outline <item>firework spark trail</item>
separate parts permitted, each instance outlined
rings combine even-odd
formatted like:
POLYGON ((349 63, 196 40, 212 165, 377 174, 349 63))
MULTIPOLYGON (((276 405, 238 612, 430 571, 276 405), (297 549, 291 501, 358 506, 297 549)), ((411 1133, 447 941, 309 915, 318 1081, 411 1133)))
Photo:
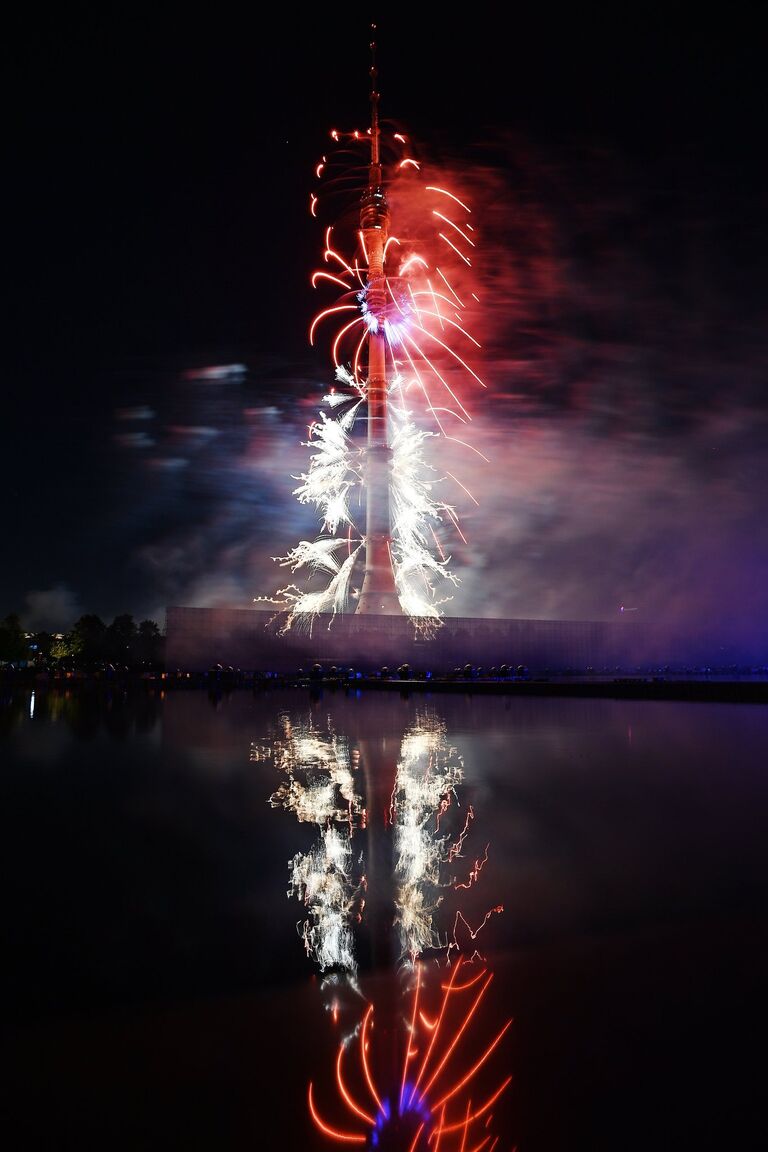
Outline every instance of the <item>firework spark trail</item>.
POLYGON ((298 928, 306 950, 324 972, 331 968, 346 973, 353 981, 357 970, 352 924, 361 916, 365 878, 356 875, 356 861, 352 846, 354 827, 365 825, 366 816, 361 797, 357 794, 352 755, 347 743, 330 728, 323 734, 311 722, 294 725, 288 715, 282 715, 282 736, 268 749, 252 747, 251 759, 257 761, 270 758, 286 778, 270 798, 269 805, 292 811, 299 821, 316 824, 319 828, 319 840, 309 852, 296 854, 289 863, 290 881, 288 895, 298 897, 307 908, 307 917, 298 928))
POLYGON ((267 746, 252 746, 251 759, 254 763, 270 759, 278 771, 288 778, 270 798, 270 806, 292 810, 299 820, 320 824, 330 820, 348 822, 354 826, 365 823, 365 808, 357 790, 353 766, 354 756, 346 739, 335 732, 329 721, 326 732, 320 731, 311 719, 294 722, 286 712, 279 715, 280 735, 267 746))
MULTIPOLYGON (((359 511, 365 507, 366 452, 355 433, 361 422, 367 422, 368 381, 363 369, 365 342, 382 338, 389 381, 386 441, 389 454, 390 557, 399 605, 407 615, 438 626, 448 599, 442 589, 459 583, 449 566, 450 535, 467 543, 457 508, 433 496, 434 486, 447 476, 455 483, 454 493, 477 504, 474 496, 454 473, 438 474, 428 463, 428 452, 440 438, 475 452, 463 437, 454 436, 455 424, 467 425, 472 415, 460 396, 461 382, 486 387, 469 361, 480 345, 470 330, 471 303, 477 299, 471 266, 477 253, 478 235, 469 205, 451 189, 422 175, 422 163, 404 152, 407 139, 399 132, 381 142, 391 151, 387 197, 392 200, 394 221, 404 229, 383 244, 383 277, 370 279, 366 232, 341 214, 334 223, 324 225, 323 267, 311 274, 313 288, 339 293, 317 312, 310 326, 310 343, 328 341, 338 384, 323 400, 327 407, 312 424, 306 445, 311 453, 309 467, 294 492, 299 502, 316 508, 322 531, 317 541, 303 541, 275 561, 309 578, 309 590, 292 584, 267 599, 285 610, 284 630, 304 621, 308 627, 317 614, 343 612, 355 590, 355 567, 368 548, 359 511), (346 561, 338 561, 336 548, 347 548, 346 561)), ((339 152, 325 154, 315 170, 317 185, 311 196, 311 214, 321 219, 327 202, 342 194, 350 207, 349 184, 368 170, 360 155, 357 166, 350 163, 351 150, 370 148, 371 133, 332 131, 331 137, 339 152)))
POLYGON ((353 856, 349 831, 343 833, 332 826, 321 831, 320 840, 310 852, 297 854, 291 862, 291 882, 288 894, 297 896, 307 906, 309 918, 302 924, 300 931, 307 953, 317 962, 322 972, 333 966, 354 974, 357 967, 352 929, 352 919, 359 896, 358 890, 352 878, 353 856))
POLYGON ((341 1041, 335 1065, 336 1085, 342 1107, 333 1106, 333 1121, 317 1102, 313 1081, 308 1085, 308 1106, 313 1122, 320 1132, 338 1144, 358 1144, 371 1148, 396 1146, 414 1152, 423 1152, 430 1147, 448 1152, 465 1152, 496 1146, 489 1129, 493 1108, 511 1082, 512 1076, 488 1075, 495 1055, 513 1020, 509 1019, 489 1039, 476 1040, 478 1010, 494 977, 483 969, 461 982, 462 960, 460 956, 447 982, 440 982, 436 989, 428 986, 440 969, 414 965, 407 1026, 402 1031, 400 1064, 393 1071, 383 1067, 374 1044, 375 1005, 371 1004, 355 1037, 358 1060, 355 1066, 348 1054, 352 1044, 341 1041))
POLYGON ((456 798, 456 789, 463 777, 463 766, 455 750, 447 744, 444 725, 432 716, 424 716, 403 736, 390 807, 390 821, 392 825, 395 857, 395 922, 400 938, 401 958, 413 961, 426 950, 444 947, 435 924, 435 914, 442 901, 442 890, 447 884, 442 875, 442 865, 450 859, 449 835, 437 835, 434 815, 456 798))
MULTIPOLYGON (((352 925, 361 919, 366 885, 361 854, 356 861, 351 845, 355 829, 367 827, 366 805, 357 790, 358 752, 330 728, 322 732, 311 720, 294 723, 287 714, 280 717, 282 735, 268 748, 252 748, 251 758, 256 761, 269 758, 285 777, 269 800, 271 806, 291 811, 299 821, 318 825, 319 841, 309 853, 296 855, 290 862, 291 881, 288 894, 298 897, 309 910, 301 932, 307 951, 325 969, 332 966, 354 970, 352 925)), ((447 813, 460 809, 457 790, 463 778, 463 762, 447 740, 444 722, 429 709, 421 711, 402 737, 388 813, 394 848, 394 924, 400 937, 400 960, 412 963, 427 951, 460 951, 455 930, 466 919, 456 911, 452 935, 446 925, 442 937, 435 920, 445 892, 473 886, 489 854, 476 858, 464 883, 447 874, 446 866, 460 859, 475 811, 470 807, 453 833, 447 813)))
POLYGON ((422 453, 424 441, 434 433, 418 430, 406 412, 401 417, 393 407, 390 411, 394 430, 392 441, 391 504, 393 536, 393 553, 396 583, 401 603, 410 616, 437 617, 441 603, 451 598, 436 599, 436 581, 444 580, 457 583, 457 577, 448 569, 448 558, 437 558, 428 546, 426 532, 443 522, 443 513, 450 514, 451 510, 445 503, 432 499, 431 489, 434 482, 425 467, 422 453), (420 584, 414 585, 413 576, 420 584))

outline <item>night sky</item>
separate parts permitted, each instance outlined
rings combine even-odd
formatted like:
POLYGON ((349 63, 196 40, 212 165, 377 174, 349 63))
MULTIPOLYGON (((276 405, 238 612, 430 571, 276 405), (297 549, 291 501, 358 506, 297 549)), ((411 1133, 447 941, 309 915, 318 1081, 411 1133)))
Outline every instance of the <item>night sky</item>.
MULTIPOLYGON (((461 474, 480 502, 461 511, 469 545, 452 549, 452 566, 460 578, 450 614, 613 619, 624 609, 644 619, 721 621, 737 630, 768 632, 768 334, 764 41, 745 6, 708 18, 700 7, 672 16, 642 6, 604 14, 473 6, 455 26, 439 15, 413 23, 413 5, 377 9, 382 115, 416 141, 423 164, 460 175, 472 193, 482 242, 477 271, 486 313, 482 369, 488 392, 467 391, 474 441, 491 463, 469 456, 461 474)), ((333 5, 323 19, 283 5, 268 25, 221 7, 172 17, 132 6, 48 17, 29 11, 6 29, 3 69, 11 92, 5 101, 7 330, 0 449, 4 514, 0 615, 17 610, 28 627, 67 628, 85 611, 162 619, 166 604, 249 604, 287 581, 272 559, 315 531, 316 517, 291 496, 308 456, 300 441, 332 377, 326 346, 310 347, 306 332, 317 303, 308 280, 322 249, 322 232, 306 211, 315 165, 333 127, 366 127, 369 7, 333 5)))

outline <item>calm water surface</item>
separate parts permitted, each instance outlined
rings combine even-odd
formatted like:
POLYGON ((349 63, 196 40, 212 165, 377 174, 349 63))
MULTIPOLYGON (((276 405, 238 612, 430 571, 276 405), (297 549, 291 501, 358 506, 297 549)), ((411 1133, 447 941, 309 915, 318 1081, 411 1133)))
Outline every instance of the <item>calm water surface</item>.
MULTIPOLYGON (((5 1149, 277 1149, 408 1148, 421 1122, 420 1150, 442 1114, 465 1121, 512 1075, 504 1092, 470 1126, 465 1146, 511 1150, 764 1148, 768 1140, 758 1007, 765 987, 768 860, 768 708, 752 705, 454 696, 237 691, 216 699, 198 691, 106 697, 81 689, 71 693, 6 693, 0 705, 4 989, 2 1142, 5 1149), (367 1034, 378 1111, 362 1071, 359 1028, 372 1005, 367 1034), (361 1140, 357 1145, 320 1134, 309 1115, 308 1082, 322 1121, 361 1140), (345 1106, 333 1073, 343 1039, 345 1086, 367 1120, 345 1106), (382 1110, 404 1098, 412 1104, 398 1122, 382 1110), (404 1064, 407 1025, 415 1054, 404 1064)), ((443 1152, 461 1148, 461 1128, 440 1137, 443 1152)))

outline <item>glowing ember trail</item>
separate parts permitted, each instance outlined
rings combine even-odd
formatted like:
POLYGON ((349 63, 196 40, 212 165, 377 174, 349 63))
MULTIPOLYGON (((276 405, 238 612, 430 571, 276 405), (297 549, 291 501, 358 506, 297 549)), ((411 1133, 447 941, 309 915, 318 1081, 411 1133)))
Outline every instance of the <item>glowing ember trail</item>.
POLYGON ((491 1152, 499 1140, 489 1129, 493 1118, 493 1109, 513 1078, 492 1074, 493 1057, 513 1020, 478 1041, 480 1008, 494 976, 483 969, 473 973, 460 956, 446 982, 441 978, 437 989, 429 989, 430 979, 441 972, 436 967, 417 964, 413 970, 413 985, 394 1067, 391 1062, 390 1045, 375 1045, 375 1007, 370 1004, 352 1041, 341 1041, 334 1067, 338 1101, 320 1105, 313 1082, 308 1086, 308 1106, 314 1124, 331 1142, 374 1149, 395 1149, 412 1152, 440 1149, 444 1152, 491 1152), (355 1047, 357 1060, 348 1053, 355 1047))
POLYGON ((334 148, 315 167, 316 188, 310 195, 310 215, 319 219, 339 191, 349 203, 348 188, 362 167, 367 175, 357 220, 344 213, 324 227, 323 267, 311 276, 313 288, 338 294, 316 313, 308 331, 311 345, 327 341, 335 372, 335 384, 309 434, 310 463, 294 493, 300 502, 314 506, 322 523, 319 537, 302 541, 276 562, 309 578, 304 590, 293 583, 268 600, 285 611, 283 630, 321 615, 346 611, 352 601, 358 613, 407 614, 426 632, 439 625, 448 586, 459 582, 449 568, 451 539, 466 541, 459 511, 449 499, 477 501, 455 473, 436 469, 425 458, 440 439, 476 452, 464 437, 472 416, 461 395, 485 385, 470 363, 480 346, 469 330, 476 297, 472 266, 476 258, 478 235, 470 206, 452 190, 430 181, 402 133, 387 134, 380 126, 375 60, 371 72, 371 127, 364 133, 331 131, 334 148), (371 151, 364 165, 349 160, 360 148, 371 151), (354 432, 362 421, 367 431, 364 446, 354 432), (403 230, 393 235, 391 222, 403 230))

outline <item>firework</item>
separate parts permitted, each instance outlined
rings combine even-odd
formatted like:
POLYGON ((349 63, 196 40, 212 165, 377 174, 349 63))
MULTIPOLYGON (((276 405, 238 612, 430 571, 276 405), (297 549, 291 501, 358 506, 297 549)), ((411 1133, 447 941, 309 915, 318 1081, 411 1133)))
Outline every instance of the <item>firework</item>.
POLYGON ((308 1104, 313 1123, 327 1138, 339 1144, 363 1146, 374 1149, 395 1148, 410 1152, 424 1152, 431 1148, 451 1152, 492 1152, 499 1140, 490 1131, 494 1107, 513 1078, 490 1074, 494 1055, 513 1020, 509 1019, 489 1038, 477 1041, 479 1010, 494 976, 482 968, 475 972, 459 958, 446 982, 439 978, 438 998, 429 995, 428 975, 441 970, 416 964, 411 999, 394 1066, 374 1044, 375 1006, 370 1004, 353 1038, 338 1045, 335 1074, 338 1101, 321 1109, 312 1081, 308 1088, 308 1104), (357 1055, 356 1067, 347 1052, 354 1047, 357 1055))
POLYGON ((428 460, 443 439, 475 452, 466 436, 471 413, 462 398, 468 386, 486 387, 470 363, 480 346, 470 332, 472 314, 479 307, 472 277, 478 239, 472 208, 466 200, 424 171, 405 135, 380 128, 375 64, 372 68, 371 125, 365 132, 331 132, 333 148, 317 165, 309 212, 319 220, 342 197, 349 203, 349 187, 365 173, 358 220, 353 228, 343 214, 324 227, 323 266, 312 274, 312 286, 335 297, 315 315, 308 330, 311 345, 327 341, 336 380, 309 432, 310 463, 294 493, 300 502, 315 507, 322 524, 318 538, 302 541, 276 562, 311 578, 311 589, 289 584, 272 600, 286 610, 284 626, 343 611, 354 601, 357 613, 406 614, 428 626, 438 624, 457 578, 449 567, 452 535, 466 543, 456 502, 475 498, 452 472, 437 470, 428 460), (364 575, 360 589, 354 585, 361 563, 364 575), (365 440, 355 433, 359 424, 365 425, 365 440))

